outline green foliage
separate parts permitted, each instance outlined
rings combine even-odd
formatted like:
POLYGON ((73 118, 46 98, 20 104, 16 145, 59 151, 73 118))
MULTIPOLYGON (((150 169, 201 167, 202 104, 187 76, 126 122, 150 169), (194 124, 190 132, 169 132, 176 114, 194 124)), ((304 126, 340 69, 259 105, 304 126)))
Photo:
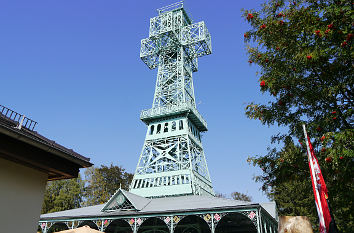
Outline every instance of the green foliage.
POLYGON ((222 193, 216 192, 215 195, 216 197, 221 198, 226 198, 226 195, 222 193))
POLYGON ((131 181, 133 177, 133 174, 126 172, 121 166, 115 166, 111 164, 109 167, 102 165, 98 168, 94 167, 87 168, 85 172, 85 180, 82 180, 80 174, 79 177, 74 179, 53 181, 48 182, 45 193, 42 209, 42 213, 48 213, 83 207, 84 206, 89 206, 98 204, 102 204, 109 200, 109 199, 121 185, 122 189, 128 190, 131 181))
POLYGON ((66 210, 81 207, 81 204, 83 196, 84 183, 80 176, 77 178, 65 180, 52 181, 48 182, 45 193, 44 197, 44 201, 42 207, 42 213, 48 213, 66 210))
POLYGON ((251 24, 251 29, 244 34, 249 56, 249 63, 256 64, 260 67, 260 92, 269 94, 272 99, 266 104, 260 104, 250 103, 246 108, 246 115, 252 119, 258 119, 265 125, 276 125, 288 127, 288 133, 272 136, 272 143, 281 143, 282 149, 270 148, 267 155, 251 157, 248 161, 262 168, 263 174, 255 179, 263 184, 262 189, 271 198, 275 200, 280 208, 280 215, 308 215, 314 224, 318 222, 317 215, 315 208, 305 147, 300 144, 305 142, 303 138, 302 124, 306 124, 308 133, 312 140, 329 192, 329 200, 338 226, 342 232, 348 232, 354 228, 353 207, 354 196, 353 167, 354 154, 353 149, 354 134, 353 125, 353 101, 354 71, 352 42, 354 25, 353 2, 345 0, 298 0, 294 1, 280 0, 268 0, 259 11, 249 10, 243 10, 243 17, 251 24), (293 141, 299 139, 299 144, 293 141))
POLYGON ((88 168, 85 172, 86 179, 87 185, 85 189, 85 205, 89 206, 91 205, 102 204, 108 201, 111 196, 115 193, 117 189, 121 188, 127 190, 129 189, 129 185, 133 177, 133 174, 126 172, 125 169, 119 166, 113 166, 111 163, 109 167, 102 164, 100 168, 94 167, 88 168))
POLYGON ((238 192, 232 192, 231 194, 231 198, 235 200, 245 201, 250 202, 252 201, 252 197, 248 195, 238 192))
MULTIPOLYGON (((250 202, 252 201, 252 197, 246 194, 235 191, 231 193, 231 199, 235 200, 246 201, 250 202)), ((226 195, 222 193, 216 192, 215 196, 221 198, 227 198, 227 195, 226 195)))

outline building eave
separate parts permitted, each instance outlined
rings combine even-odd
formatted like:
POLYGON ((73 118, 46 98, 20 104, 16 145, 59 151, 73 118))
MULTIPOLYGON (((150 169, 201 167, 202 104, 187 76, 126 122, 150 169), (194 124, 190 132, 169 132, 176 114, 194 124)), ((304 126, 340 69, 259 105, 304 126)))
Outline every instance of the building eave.
POLYGON ((3 142, 7 142, 0 145, 0 157, 44 172, 48 173, 48 180, 53 180, 65 178, 73 178, 78 176, 79 168, 84 168, 92 166, 93 164, 89 162, 89 159, 46 138, 36 132, 25 129, 18 129, 14 123, 5 118, 1 117, 0 122, 0 136, 3 142), (45 161, 46 155, 48 160, 53 160, 51 161, 45 161), (54 161, 60 162, 63 164, 54 163, 54 161), (38 153, 35 156, 34 153, 38 153))

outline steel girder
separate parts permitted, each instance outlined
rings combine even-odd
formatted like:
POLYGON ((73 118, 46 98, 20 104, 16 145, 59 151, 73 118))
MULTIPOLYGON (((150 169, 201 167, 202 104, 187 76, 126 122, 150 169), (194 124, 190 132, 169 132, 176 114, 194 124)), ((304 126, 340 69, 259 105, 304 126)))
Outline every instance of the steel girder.
POLYGON ((140 57, 147 66, 151 69, 158 67, 157 77, 152 108, 147 110, 143 110, 140 117, 148 126, 147 134, 132 183, 130 187, 130 192, 147 197, 154 197, 164 195, 184 195, 188 194, 209 195, 215 195, 213 190, 201 141, 200 132, 207 131, 207 124, 196 108, 192 74, 198 70, 198 58, 212 53, 211 38, 204 22, 192 23, 182 6, 177 4, 172 8, 165 8, 159 11, 159 15, 150 19, 149 37, 141 41, 140 57))

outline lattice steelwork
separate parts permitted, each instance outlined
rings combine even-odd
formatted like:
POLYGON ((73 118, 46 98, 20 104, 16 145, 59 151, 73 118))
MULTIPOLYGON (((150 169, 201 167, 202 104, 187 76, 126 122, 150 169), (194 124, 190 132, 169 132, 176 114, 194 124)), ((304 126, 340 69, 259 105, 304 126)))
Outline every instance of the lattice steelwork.
POLYGON ((147 124, 148 128, 145 141, 131 186, 130 192, 147 197, 194 194, 199 195, 215 195, 212 186, 202 146, 200 132, 207 131, 207 126, 206 122, 199 113, 196 108, 192 74, 198 70, 198 57, 211 54, 211 38, 204 22, 192 23, 183 7, 183 1, 157 10, 159 15, 150 19, 149 37, 141 41, 141 47, 140 56, 144 63, 151 69, 158 67, 156 86, 152 108, 141 112, 141 120, 147 124))
POLYGON ((120 210, 135 210, 134 206, 126 199, 121 203, 119 201, 115 202, 111 202, 104 211, 109 212, 109 211, 120 210))

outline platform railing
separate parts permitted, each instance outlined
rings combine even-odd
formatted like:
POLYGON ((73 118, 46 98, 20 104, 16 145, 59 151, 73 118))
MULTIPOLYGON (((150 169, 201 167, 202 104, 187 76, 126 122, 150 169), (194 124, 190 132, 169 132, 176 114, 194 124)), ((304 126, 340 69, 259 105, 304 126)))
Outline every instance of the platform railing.
POLYGON ((181 1, 174 3, 164 7, 157 9, 157 10, 159 14, 159 15, 169 11, 181 8, 183 8, 184 2, 185 1, 181 1))
POLYGON ((16 112, 2 105, 0 105, 0 115, 17 123, 17 128, 21 129, 22 127, 31 130, 32 132, 37 124, 37 122, 29 118, 28 118, 24 115, 16 112))
POLYGON ((205 127, 207 127, 207 123, 201 115, 193 105, 188 103, 179 103, 181 104, 174 105, 170 105, 159 107, 155 107, 150 109, 142 110, 140 115, 140 119, 152 118, 164 115, 169 115, 175 113, 177 113, 183 111, 191 110, 193 113, 200 121, 205 127))

